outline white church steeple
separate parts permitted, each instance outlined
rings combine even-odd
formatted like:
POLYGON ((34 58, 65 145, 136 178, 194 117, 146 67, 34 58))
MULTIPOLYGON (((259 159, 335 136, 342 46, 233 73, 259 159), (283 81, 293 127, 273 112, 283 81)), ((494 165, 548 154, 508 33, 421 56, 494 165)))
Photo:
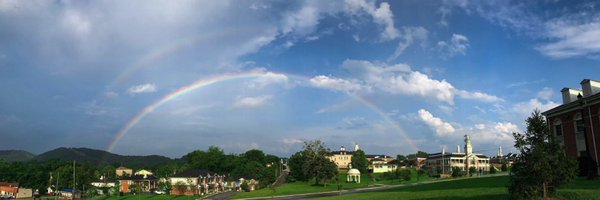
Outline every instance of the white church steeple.
POLYGON ((465 151, 466 155, 471 155, 472 153, 472 145, 470 140, 470 136, 469 135, 465 135, 465 151))

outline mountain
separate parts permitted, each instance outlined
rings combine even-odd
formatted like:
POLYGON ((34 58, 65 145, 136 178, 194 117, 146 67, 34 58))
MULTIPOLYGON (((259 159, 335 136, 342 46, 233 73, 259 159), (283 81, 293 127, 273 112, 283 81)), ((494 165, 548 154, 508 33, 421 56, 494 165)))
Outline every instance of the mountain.
POLYGON ((173 160, 167 157, 158 155, 138 156, 127 156, 115 154, 100 150, 85 148, 68 148, 62 147, 41 154, 33 158, 34 161, 46 161, 52 159, 59 159, 65 161, 69 161, 84 162, 95 165, 104 164, 114 164, 123 165, 129 167, 150 167, 159 164, 171 162, 173 160))
POLYGON ((21 150, 0 150, 0 160, 8 161, 10 162, 23 161, 27 161, 33 158, 34 158, 35 155, 29 152, 21 150))

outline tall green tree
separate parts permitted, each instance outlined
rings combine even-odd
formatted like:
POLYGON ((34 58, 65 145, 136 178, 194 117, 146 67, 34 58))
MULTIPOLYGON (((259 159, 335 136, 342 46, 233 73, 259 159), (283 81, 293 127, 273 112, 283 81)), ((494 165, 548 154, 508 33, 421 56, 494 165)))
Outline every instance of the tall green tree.
POLYGON ((364 174, 368 172, 368 165, 369 165, 365 152, 360 149, 354 152, 352 158, 351 157, 351 162, 352 168, 356 168, 357 169, 362 173, 364 174))
POLYGON ((303 167, 306 160, 304 156, 304 152, 303 151, 299 151, 294 154, 290 157, 288 161, 288 165, 290 169, 290 176, 295 180, 303 181, 307 181, 308 177, 305 172, 303 167))
POLYGON ((331 153, 329 149, 324 146, 324 143, 319 140, 305 142, 304 147, 303 153, 306 160, 303 166, 304 173, 310 177, 315 179, 315 184, 320 184, 322 180, 332 179, 337 173, 337 168, 334 162, 331 161, 328 157, 331 153))
POLYGON ((509 191, 511 199, 537 199, 542 196, 545 200, 550 195, 554 193, 557 187, 572 180, 576 174, 577 165, 574 159, 566 157, 563 146, 559 144, 550 132, 548 125, 541 113, 536 109, 526 121, 527 126, 527 130, 524 134, 518 133, 513 133, 515 140, 515 146, 520 152, 513 164, 510 179, 509 191))

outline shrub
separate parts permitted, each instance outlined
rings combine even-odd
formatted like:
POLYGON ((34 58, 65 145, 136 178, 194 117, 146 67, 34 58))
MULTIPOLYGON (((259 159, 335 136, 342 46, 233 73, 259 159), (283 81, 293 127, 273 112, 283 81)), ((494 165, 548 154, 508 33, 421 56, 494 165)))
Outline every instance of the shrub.
POLYGON ((470 167, 469 170, 469 176, 474 176, 472 175, 477 173, 477 169, 474 167, 470 167))
POLYGON ((501 166, 501 171, 505 172, 508 171, 508 167, 506 163, 503 163, 501 166))
POLYGON ((493 166, 491 166, 489 173, 491 174, 495 174, 497 171, 495 167, 493 166))
POLYGON ((462 170, 458 167, 453 167, 452 170, 452 177, 458 177, 462 176, 462 170))

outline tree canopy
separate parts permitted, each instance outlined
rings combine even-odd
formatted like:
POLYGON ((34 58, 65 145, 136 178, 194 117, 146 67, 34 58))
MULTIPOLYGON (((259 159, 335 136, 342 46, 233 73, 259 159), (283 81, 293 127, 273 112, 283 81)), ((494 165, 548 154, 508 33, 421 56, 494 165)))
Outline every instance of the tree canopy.
POLYGON ((368 165, 369 165, 365 152, 360 149, 354 152, 352 158, 351 157, 351 162, 352 168, 355 168, 364 174, 368 172, 368 165))
POLYGON ((304 173, 309 177, 315 179, 315 184, 320 184, 322 180, 327 180, 333 178, 337 173, 337 167, 335 163, 331 161, 328 157, 331 153, 329 149, 324 146, 324 143, 318 140, 311 141, 305 142, 304 146, 303 155, 305 159, 303 166, 304 173))
POLYGON ((577 167, 574 159, 566 157, 563 146, 555 140, 548 127, 547 123, 539 110, 535 110, 530 117, 526 119, 527 130, 524 134, 518 133, 513 133, 515 140, 515 146, 520 152, 513 164, 510 179, 509 191, 511 199, 536 199, 542 196, 546 197, 550 194, 554 193, 557 187, 572 180, 575 176, 577 167))

